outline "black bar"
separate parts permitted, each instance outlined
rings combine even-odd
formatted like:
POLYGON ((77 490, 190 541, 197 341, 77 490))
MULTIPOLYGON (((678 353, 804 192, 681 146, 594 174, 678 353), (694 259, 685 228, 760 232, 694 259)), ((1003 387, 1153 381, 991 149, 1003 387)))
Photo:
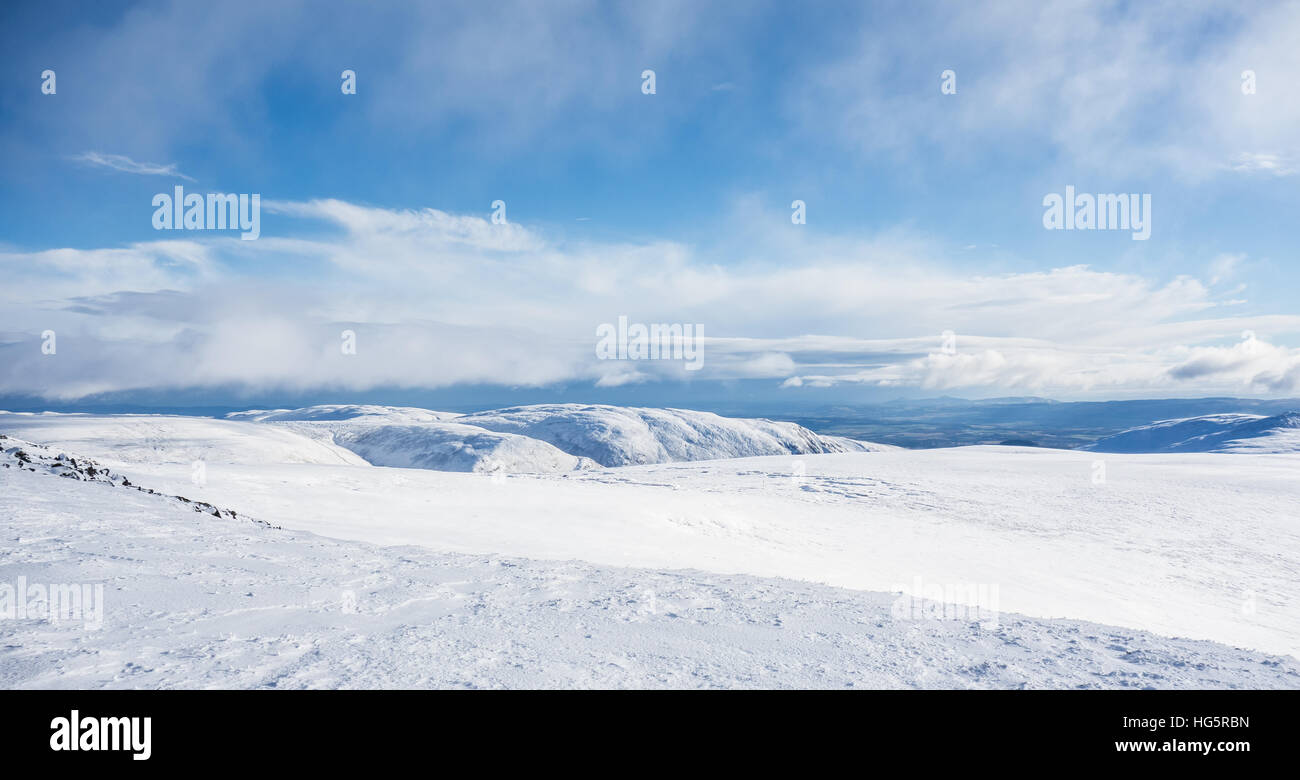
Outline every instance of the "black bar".
POLYGON ((267 761, 292 767, 386 764, 397 758, 440 762, 433 774, 451 773, 454 760, 467 759, 476 771, 515 759, 588 761, 612 748, 632 767, 691 765, 686 755, 703 751, 709 763, 802 760, 810 766, 847 758, 862 770, 865 762, 894 761, 917 768, 942 763, 1064 770, 1081 765, 1161 767, 1197 764, 1225 767, 1293 761, 1296 742, 1296 691, 1233 691, 552 692, 407 691, 0 691, 0 744, 5 762, 21 757, 42 768, 114 764, 124 769, 268 766, 267 761), (69 719, 75 709, 83 732, 89 717, 150 717, 148 760, 134 759, 132 751, 51 750, 55 718, 69 719), (1151 743, 1155 752, 1118 751, 1116 743, 1151 743), (1193 742, 1212 742, 1212 752, 1186 749, 1193 742))

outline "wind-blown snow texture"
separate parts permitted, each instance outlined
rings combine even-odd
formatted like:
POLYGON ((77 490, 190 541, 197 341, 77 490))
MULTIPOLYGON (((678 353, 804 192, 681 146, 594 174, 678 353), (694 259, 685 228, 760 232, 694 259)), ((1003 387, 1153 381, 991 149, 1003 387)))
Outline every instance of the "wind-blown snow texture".
POLYGON ((1004 614, 995 630, 960 621, 900 620, 891 616, 892 594, 865 593, 785 580, 439 553, 419 548, 386 548, 264 527, 241 519, 197 514, 157 496, 100 483, 58 479, 52 474, 0 468, 5 545, 0 557, 0 582, 106 583, 104 625, 93 631, 74 621, 0 620, 0 686, 7 688, 672 687, 932 687, 1192 687, 1294 688, 1300 685, 1300 667, 1292 659, 1070 620, 1045 621, 1004 614))
POLYGON ((1221 414, 1166 420, 1132 428, 1100 440, 1085 448, 1096 452, 1209 452, 1300 453, 1300 413, 1292 412, 1268 417, 1250 414, 1221 414))

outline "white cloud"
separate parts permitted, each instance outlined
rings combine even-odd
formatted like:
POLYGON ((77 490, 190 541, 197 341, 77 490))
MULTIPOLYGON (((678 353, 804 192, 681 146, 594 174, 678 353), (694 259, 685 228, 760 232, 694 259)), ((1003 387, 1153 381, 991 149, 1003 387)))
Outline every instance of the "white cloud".
MULTIPOLYGON (((579 381, 610 387, 636 382, 766 378, 791 390, 857 382, 886 387, 1038 389, 1076 392, 1253 390, 1279 393, 1297 390, 1297 351, 1280 345, 1300 331, 1300 315, 1230 316, 1210 285, 1185 275, 1161 283, 1143 276, 1071 266, 1030 273, 973 274, 941 262, 942 248, 893 234, 864 239, 792 231, 768 236, 764 221, 723 233, 745 237, 741 246, 702 249, 678 243, 571 243, 533 228, 433 210, 387 210, 334 201, 272 204, 279 214, 328 222, 343 229, 339 238, 265 237, 251 243, 228 237, 137 244, 127 248, 0 254, 0 353, 0 392, 32 392, 67 397, 93 389, 211 386, 366 389, 378 386, 431 387, 470 382, 533 385, 579 381), (634 322, 703 324, 704 368, 690 373, 674 361, 603 361, 595 359, 595 328, 624 315, 634 322), (47 327, 59 331, 59 355, 41 356, 38 334, 47 327), (340 334, 345 328, 357 333, 357 355, 341 355, 340 334), (941 333, 956 332, 955 352, 945 352, 941 333), (1245 356, 1244 331, 1258 334, 1245 356)), ((1215 262, 1220 277, 1243 261, 1235 256, 1215 262)))
POLYGON ((158 164, 138 162, 124 155, 110 154, 89 151, 73 157, 72 159, 94 166, 104 167, 123 172, 141 175, 156 175, 178 178, 194 182, 193 178, 178 171, 175 164, 162 165, 158 164))
POLYGON ((1245 172, 1264 172, 1280 177, 1294 175, 1300 172, 1300 165, 1290 156, 1273 153, 1254 153, 1242 152, 1234 155, 1231 160, 1231 167, 1234 171, 1245 172))
POLYGON ((819 141, 828 136, 869 156, 897 159, 908 154, 968 157, 987 149, 1028 149, 1058 156, 1075 172, 1089 170, 1127 179, 1170 173, 1195 181, 1227 170, 1295 174, 1298 149, 1293 129, 1300 120, 1300 93, 1293 89, 1294 74, 1300 71, 1300 5, 1293 3, 1237 4, 1206 2, 1099 3, 1083 0, 1067 2, 921 5, 905 30, 884 34, 876 26, 863 26, 859 44, 836 60, 816 65, 806 79, 791 82, 785 99, 790 113, 819 141), (940 94, 940 72, 951 67, 957 74, 957 94, 940 94), (1244 94, 1241 75, 1246 69, 1256 72, 1257 93, 1244 94))

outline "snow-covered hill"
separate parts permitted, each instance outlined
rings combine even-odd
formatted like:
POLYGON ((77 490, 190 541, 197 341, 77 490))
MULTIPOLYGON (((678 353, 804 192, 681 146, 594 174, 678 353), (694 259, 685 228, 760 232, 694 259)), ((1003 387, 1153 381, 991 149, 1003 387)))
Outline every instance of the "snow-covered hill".
POLYGON ((548 442, 570 454, 587 457, 606 467, 773 455, 797 455, 884 450, 888 447, 821 435, 793 423, 754 419, 725 418, 712 413, 673 409, 630 408, 600 405, 552 404, 515 407, 464 415, 456 421, 492 430, 520 434, 548 442))
POLYGON ((122 463, 218 463, 239 464, 334 463, 481 473, 559 473, 611 466, 704 460, 762 455, 881 451, 893 448, 817 434, 793 423, 753 419, 733 419, 700 412, 570 404, 520 407, 467 415, 406 407, 335 405, 231 413, 224 419, 159 415, 107 415, 0 412, 0 432, 122 463))
POLYGON ((1084 449, 1099 452, 1134 453, 1175 452, 1300 453, 1300 413, 1292 412, 1268 417, 1250 414, 1219 414, 1159 421, 1151 424, 1135 427, 1097 441, 1084 449))
POLYGON ((354 451, 373 465, 497 473, 552 473, 592 468, 783 454, 793 455, 886 450, 890 447, 817 434, 794 423, 754 419, 732 419, 705 412, 570 404, 516 407, 464 415, 403 407, 361 406, 318 406, 287 410, 239 412, 226 415, 229 420, 271 423, 354 451))
MULTIPOLYGON (((918 619, 898 609, 901 596, 741 574, 622 567, 441 552, 425 547, 380 547, 254 524, 237 517, 196 512, 177 500, 101 482, 58 478, 51 470, 0 469, 0 583, 102 587, 97 614, 52 622, 38 617, 0 620, 0 688, 500 688, 572 687, 1027 688, 1300 688, 1300 665, 1292 658, 1071 619, 1047 620, 1003 612, 994 628, 962 619, 918 619)), ((518 534, 556 536, 518 503, 510 511, 518 534)), ((476 475, 408 472, 448 481, 462 490, 496 483, 476 475)), ((325 467, 373 476, 403 471, 296 464, 304 478, 325 467)), ((351 488, 322 483, 325 504, 351 488)), ((385 506, 353 519, 360 525, 385 506)), ((273 490, 280 474, 262 479, 273 490)), ((626 511, 607 503, 611 517, 626 511)))
POLYGON ((277 422, 300 421, 322 422, 337 421, 366 422, 378 424, 395 424, 450 421, 460 416, 456 413, 442 412, 412 407, 399 407, 368 405, 317 405, 295 409, 252 410, 227 414, 225 419, 258 422, 277 422))
POLYGON ((553 473, 600 467, 589 459, 570 455, 543 441, 519 435, 489 431, 478 427, 451 423, 427 423, 400 425, 377 424, 334 427, 333 442, 356 453, 373 465, 446 471, 493 473, 553 473))

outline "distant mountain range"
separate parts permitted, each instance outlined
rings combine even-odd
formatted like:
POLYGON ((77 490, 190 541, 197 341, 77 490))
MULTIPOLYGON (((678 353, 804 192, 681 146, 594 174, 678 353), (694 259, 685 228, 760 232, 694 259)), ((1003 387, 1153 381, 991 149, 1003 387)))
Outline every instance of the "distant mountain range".
POLYGON ((547 471, 759 455, 848 451, 867 442, 914 448, 984 445, 1031 446, 1065 449, 1130 448, 1116 451, 1161 451, 1199 435, 1211 435, 1229 451, 1225 442, 1252 439, 1257 450, 1266 437, 1249 434, 1249 426, 1274 417, 1285 430, 1287 415, 1300 414, 1300 399, 1209 398, 1068 402, 1035 397, 1008 397, 974 400, 940 397, 873 404, 787 407, 745 404, 687 410, 601 404, 553 403, 464 412, 378 404, 322 404, 282 409, 238 411, 227 408, 63 408, 126 420, 122 412, 183 415, 195 420, 216 418, 247 423, 277 423, 282 431, 294 430, 380 465, 462 470, 542 468, 547 471), (1244 425, 1242 432, 1221 431, 1220 419, 1244 425), (1198 420, 1176 428, 1170 424, 1198 420), (1166 442, 1165 435, 1183 437, 1166 442))
POLYGON ((610 467, 773 455, 801 455, 874 451, 893 448, 818 434, 791 422, 722 417, 708 412, 573 404, 551 404, 508 408, 465 415, 414 408, 367 405, 323 405, 296 409, 247 411, 227 414, 224 419, 160 415, 112 415, 0 412, 0 433, 120 462, 261 462, 365 465, 479 473, 554 473, 610 467))
POLYGON ((1119 433, 1159 421, 1234 414, 1267 417, 1300 412, 1300 399, 1265 400, 1232 398, 1154 399, 1089 402, 1063 402, 1040 398, 1000 398, 976 400, 944 397, 920 400, 902 400, 875 405, 826 407, 787 418, 817 432, 916 448, 1002 443, 1007 441, 1053 448, 1080 449, 1119 433))

